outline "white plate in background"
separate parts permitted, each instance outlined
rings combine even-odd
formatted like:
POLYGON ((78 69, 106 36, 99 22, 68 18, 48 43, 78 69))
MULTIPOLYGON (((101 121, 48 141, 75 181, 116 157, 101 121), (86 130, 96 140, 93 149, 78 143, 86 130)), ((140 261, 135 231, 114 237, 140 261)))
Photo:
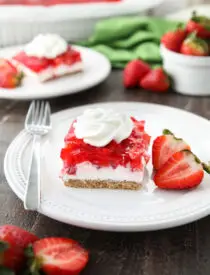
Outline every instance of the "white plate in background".
MULTIPOLYGON (((46 98, 56 97, 76 93, 85 90, 94 86, 100 83, 106 79, 110 73, 111 67, 109 60, 103 55, 97 52, 87 48, 75 46, 74 48, 81 52, 82 57, 84 65, 84 71, 76 74, 70 75, 65 76, 60 78, 51 80, 44 83, 41 83, 32 77, 24 77, 23 82, 21 86, 13 89, 8 89, 0 88, 0 98, 7 99, 24 100, 28 100, 46 98)), ((0 57, 8 58, 12 56, 17 52, 24 46, 12 47, 5 48, 0 50, 0 57)))

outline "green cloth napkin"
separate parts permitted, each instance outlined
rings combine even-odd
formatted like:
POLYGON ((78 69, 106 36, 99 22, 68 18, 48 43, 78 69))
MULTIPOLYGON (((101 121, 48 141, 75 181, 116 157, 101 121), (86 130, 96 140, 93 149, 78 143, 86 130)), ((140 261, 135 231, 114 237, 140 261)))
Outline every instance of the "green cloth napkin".
POLYGON ((165 32, 175 29, 180 22, 171 21, 160 18, 148 17, 128 16, 130 17, 120 17, 103 20, 96 25, 93 35, 86 41, 79 42, 78 44, 92 48, 106 56, 110 61, 114 69, 115 68, 124 68, 128 62, 134 59, 141 59, 149 63, 153 66, 161 65, 162 60, 160 55, 159 48, 160 39, 165 32))

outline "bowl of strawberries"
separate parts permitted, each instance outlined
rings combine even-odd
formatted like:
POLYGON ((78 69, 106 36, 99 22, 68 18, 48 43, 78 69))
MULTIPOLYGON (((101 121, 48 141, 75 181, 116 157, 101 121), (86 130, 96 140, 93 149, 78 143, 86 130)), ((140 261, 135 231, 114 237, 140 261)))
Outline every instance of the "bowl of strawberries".
POLYGON ((173 85, 175 90, 180 93, 183 94, 198 96, 203 96, 210 95, 210 86, 208 83, 210 76, 210 18, 198 15, 194 11, 191 18, 185 25, 178 26, 176 30, 170 31, 163 35, 160 48, 163 61, 163 67, 166 73, 170 76, 173 81, 173 85))

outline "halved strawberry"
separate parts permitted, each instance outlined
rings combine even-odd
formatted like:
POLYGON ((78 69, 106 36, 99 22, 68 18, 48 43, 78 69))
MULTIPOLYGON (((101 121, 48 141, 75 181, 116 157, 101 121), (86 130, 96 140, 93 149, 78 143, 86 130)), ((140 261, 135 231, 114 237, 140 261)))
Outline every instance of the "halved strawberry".
POLYGON ((187 150, 182 150, 184 151, 177 152, 155 173, 153 179, 155 183, 159 188, 166 189, 185 189, 192 188, 197 186, 201 183, 204 176, 204 168, 209 174, 209 167, 201 162, 191 151, 187 150))
POLYGON ((38 241, 34 243, 32 247, 33 251, 33 259, 32 264, 30 268, 31 274, 37 274, 36 272, 40 269, 48 275, 77 275, 83 270, 86 265, 88 261, 89 256, 87 251, 83 248, 75 241, 71 239, 66 238, 54 237, 49 238, 45 238, 38 241))
POLYGON ((190 147, 183 139, 175 137, 173 133, 166 129, 164 130, 163 131, 163 135, 159 136, 154 140, 152 148, 152 161, 154 169, 158 170, 162 167, 173 154, 179 151, 186 149, 190 150, 190 147))

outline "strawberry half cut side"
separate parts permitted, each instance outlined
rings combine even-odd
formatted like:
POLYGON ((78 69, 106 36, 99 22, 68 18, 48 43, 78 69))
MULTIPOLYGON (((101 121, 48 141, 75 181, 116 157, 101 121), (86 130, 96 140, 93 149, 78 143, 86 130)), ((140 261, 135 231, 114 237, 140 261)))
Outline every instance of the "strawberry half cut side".
POLYGON ((184 151, 177 152, 155 173, 153 179, 155 183, 159 188, 166 189, 187 189, 192 188, 198 186, 202 182, 204 175, 204 169, 208 173, 210 173, 210 169, 208 165, 201 162, 191 151, 187 150, 182 150, 184 151))
POLYGON ((170 130, 166 129, 164 131, 163 129, 163 134, 155 139, 153 143, 152 150, 152 163, 155 170, 157 170, 161 168, 173 154, 180 151, 185 149, 190 150, 190 147, 183 139, 175 137, 175 136, 170 130))
POLYGON ((83 270, 87 263, 89 258, 88 252, 83 248, 75 241, 71 239, 56 237, 51 237, 49 238, 45 238, 35 242, 32 246, 27 249, 26 253, 29 258, 30 270, 29 274, 34 275, 39 274, 40 270, 45 272, 48 275, 78 275, 83 270))

